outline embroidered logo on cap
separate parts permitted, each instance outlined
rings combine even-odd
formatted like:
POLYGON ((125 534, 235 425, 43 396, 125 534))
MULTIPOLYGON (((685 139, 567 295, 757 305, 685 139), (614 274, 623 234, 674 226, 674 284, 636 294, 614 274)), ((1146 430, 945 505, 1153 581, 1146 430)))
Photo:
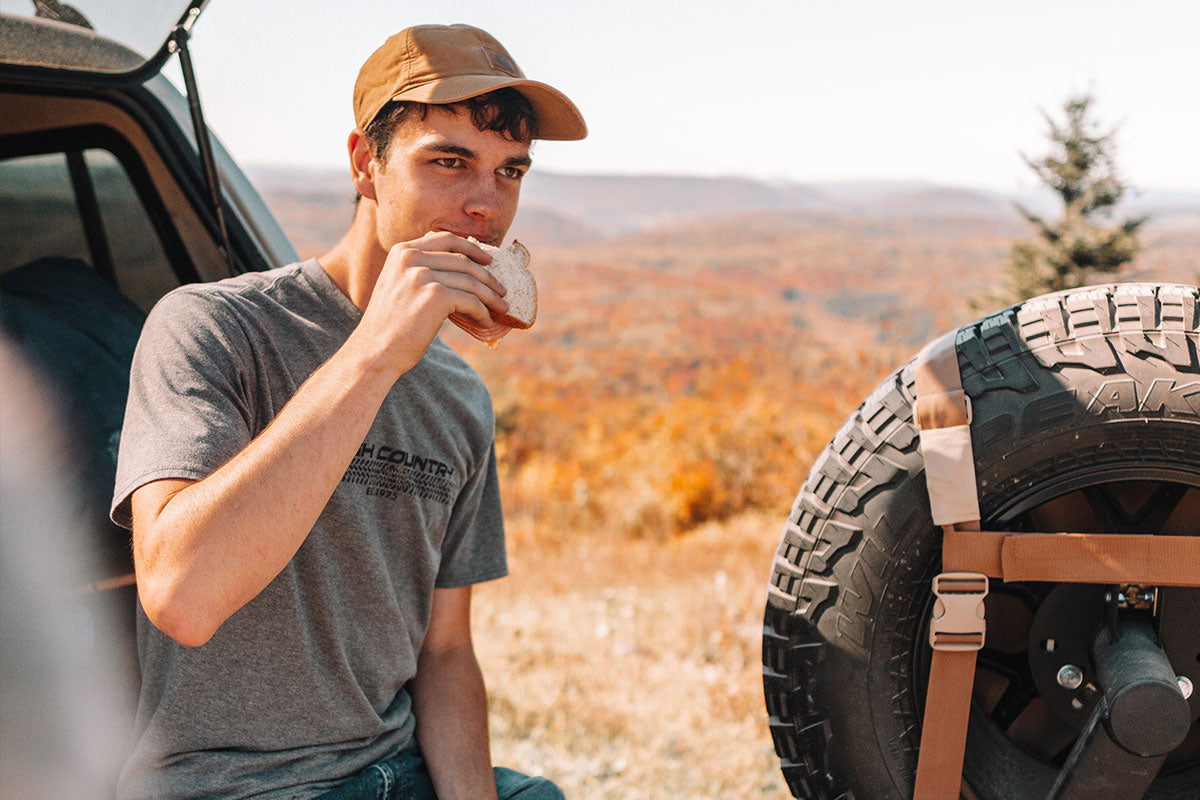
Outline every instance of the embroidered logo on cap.
POLYGON ((509 57, 502 53, 492 50, 486 48, 482 48, 492 68, 498 71, 509 75, 513 77, 521 77, 518 69, 516 65, 509 57))

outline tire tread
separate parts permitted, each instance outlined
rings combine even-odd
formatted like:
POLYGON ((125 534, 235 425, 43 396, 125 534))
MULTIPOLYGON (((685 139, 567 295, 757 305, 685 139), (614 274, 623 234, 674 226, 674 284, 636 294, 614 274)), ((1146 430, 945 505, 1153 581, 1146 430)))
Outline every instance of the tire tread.
MULTIPOLYGON (((923 467, 912 410, 914 395, 911 361, 888 376, 849 417, 815 461, 785 523, 772 569, 763 632, 764 689, 772 736, 788 786, 795 797, 816 800, 854 797, 845 777, 831 769, 832 730, 829 713, 817 703, 819 666, 833 637, 844 644, 864 642, 873 626, 876 594, 889 561, 905 556, 898 548, 899 532, 922 523, 914 517, 930 512, 916 503, 897 519, 881 512, 875 499, 907 482, 924 491, 923 467)), ((1129 359, 1163 362, 1182 372, 1199 373, 1200 290, 1193 286, 1166 284, 1117 284, 1088 287, 1039 297, 996 312, 958 329, 955 336, 963 382, 974 402, 992 395, 1023 403, 1022 397, 1042 396, 1068 370, 1083 370, 1103 375, 1123 373, 1129 359)), ((915 753, 919 734, 917 713, 895 712, 902 734, 888 746, 915 753)), ((895 655, 887 668, 903 679, 911 670, 895 655)), ((916 705, 912 697, 897 698, 896 707, 916 705)), ((896 642, 895 653, 911 650, 911 642, 896 642)))

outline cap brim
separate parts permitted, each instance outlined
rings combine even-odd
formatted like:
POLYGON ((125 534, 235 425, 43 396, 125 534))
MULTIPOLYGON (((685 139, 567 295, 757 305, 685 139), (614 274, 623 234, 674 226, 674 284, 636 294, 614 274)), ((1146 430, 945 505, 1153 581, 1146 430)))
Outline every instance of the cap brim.
POLYGON ((456 103, 500 88, 515 88, 529 100, 537 117, 537 138, 549 140, 578 140, 587 137, 587 126, 578 108, 563 94, 547 84, 520 78, 510 78, 491 75, 462 75, 449 77, 396 94, 389 100, 404 100, 435 104, 456 103))

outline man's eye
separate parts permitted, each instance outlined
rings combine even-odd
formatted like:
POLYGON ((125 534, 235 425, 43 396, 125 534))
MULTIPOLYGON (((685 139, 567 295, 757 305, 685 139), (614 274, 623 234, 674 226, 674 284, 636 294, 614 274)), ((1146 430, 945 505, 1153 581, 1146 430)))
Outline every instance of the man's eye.
POLYGON ((519 180, 524 177, 524 171, 517 167, 506 167, 501 169, 501 174, 507 178, 519 180))
POLYGON ((435 161, 438 165, 449 168, 456 168, 462 165, 461 159, 454 157, 438 158, 435 161))

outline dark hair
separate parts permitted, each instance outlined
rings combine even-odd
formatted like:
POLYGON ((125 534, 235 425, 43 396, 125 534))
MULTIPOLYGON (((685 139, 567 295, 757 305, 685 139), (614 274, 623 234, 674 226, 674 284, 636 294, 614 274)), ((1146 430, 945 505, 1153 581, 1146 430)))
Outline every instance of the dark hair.
POLYGON ((456 103, 435 106, 413 101, 392 101, 386 104, 368 125, 364 132, 374 158, 381 163, 386 161, 388 148, 395 128, 415 113, 423 120, 428 116, 431 107, 445 108, 458 112, 464 110, 469 113, 475 126, 481 131, 494 131, 513 141, 530 142, 537 136, 536 116, 531 104, 523 94, 512 88, 506 87, 456 103))

